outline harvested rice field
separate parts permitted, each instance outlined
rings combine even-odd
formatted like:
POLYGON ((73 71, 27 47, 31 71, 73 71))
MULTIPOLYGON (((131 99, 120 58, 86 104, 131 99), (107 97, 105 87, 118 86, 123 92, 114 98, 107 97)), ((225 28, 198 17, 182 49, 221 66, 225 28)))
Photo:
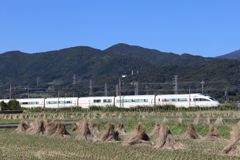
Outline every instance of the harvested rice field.
MULTIPOLYGON (((240 130, 238 126, 238 120, 228 120, 218 119, 209 121, 208 117, 224 117, 225 112, 219 112, 215 113, 209 112, 199 113, 147 113, 102 113, 98 112, 95 118, 93 113, 86 113, 87 117, 81 113, 75 114, 74 121, 78 122, 74 125, 60 125, 61 121, 72 121, 70 117, 73 113, 62 113, 65 119, 51 119, 47 118, 43 120, 39 118, 35 119, 14 119, 14 122, 18 120, 19 126, 21 121, 26 121, 26 128, 20 131, 15 128, 0 128, 0 155, 1 159, 67 159, 99 159, 103 160, 114 159, 170 159, 177 159, 182 160, 191 159, 240 159, 240 130), (168 119, 182 117, 183 121, 173 120, 166 121, 168 119), (189 117, 197 118, 193 120, 184 120, 184 118, 191 118, 189 117), (197 120, 198 117, 202 120, 197 120), (115 116, 110 115, 115 114, 115 116)), ((229 112, 227 117, 238 117, 238 112, 229 112)), ((7 123, 13 121, 13 119, 3 119, 1 122, 7 123)))

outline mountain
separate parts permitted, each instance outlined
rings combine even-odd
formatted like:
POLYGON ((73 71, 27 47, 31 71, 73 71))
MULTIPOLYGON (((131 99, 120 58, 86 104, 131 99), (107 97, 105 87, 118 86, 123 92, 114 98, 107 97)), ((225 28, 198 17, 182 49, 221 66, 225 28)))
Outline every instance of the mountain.
POLYGON ((79 81, 80 81, 94 77, 107 77, 111 76, 113 77, 120 76, 124 74, 130 73, 131 70, 138 70, 139 72, 143 72, 155 67, 145 61, 141 60, 135 60, 134 58, 116 55, 109 55, 104 52, 103 51, 88 47, 73 47, 71 48, 54 51, 40 53, 30 54, 23 53, 19 51, 7 52, 0 55, 1 64, 0 65, 1 73, 0 71, 1 82, 0 84, 4 84, 9 83, 20 85, 32 84, 36 83, 35 79, 38 77, 41 77, 42 83, 65 84, 72 83, 72 78, 74 74, 78 75, 79 81))
POLYGON ((11 83, 19 85, 34 84, 37 77, 41 77, 42 83, 61 84, 67 84, 72 82, 72 78, 74 74, 78 75, 78 81, 84 81, 93 77, 99 77, 103 78, 110 77, 118 77, 126 74, 130 74, 131 70, 141 72, 145 72, 153 69, 159 66, 172 65, 196 65, 207 64, 216 61, 214 58, 206 58, 199 56, 194 56, 187 54, 179 55, 172 53, 161 52, 156 50, 143 48, 138 46, 133 46, 121 43, 113 46, 103 51, 101 50, 85 46, 74 47, 53 51, 31 54, 23 53, 19 51, 6 52, 0 55, 1 64, 0 65, 1 72, 0 73, 1 79, 0 84, 7 84, 11 83))
POLYGON ((216 58, 229 59, 240 59, 240 50, 236 50, 236 51, 220 56, 216 57, 216 58))
POLYGON ((144 48, 142 47, 129 45, 121 43, 114 45, 103 51, 110 54, 125 56, 144 60, 156 66, 173 65, 196 65, 207 64, 216 61, 216 59, 212 58, 207 58, 199 56, 195 56, 188 54, 184 54, 180 55, 172 53, 166 52, 162 52, 157 50, 144 48))
POLYGON ((173 81, 174 75, 178 75, 179 87, 179 92, 184 93, 188 93, 190 88, 194 88, 195 92, 200 91, 200 81, 204 80, 208 88, 206 92, 210 94, 216 94, 215 97, 222 97, 223 90, 228 89, 229 92, 234 92, 235 96, 240 98, 239 77, 239 71, 240 61, 236 60, 231 60, 216 58, 209 58, 187 54, 178 55, 173 53, 162 52, 157 50, 151 49, 121 43, 112 46, 104 50, 97 49, 86 46, 80 46, 45 52, 30 54, 19 51, 12 51, 0 54, 0 89, 0 98, 9 98, 9 85, 11 84, 12 88, 11 92, 14 97, 26 97, 26 88, 31 88, 30 92, 36 94, 45 94, 53 96, 58 96, 56 89, 60 90, 60 96, 71 96, 74 94, 78 96, 85 96, 89 95, 90 79, 92 80, 92 89, 93 95, 104 95, 104 84, 108 85, 108 95, 115 95, 116 91, 116 85, 122 82, 122 90, 123 94, 134 94, 135 81, 139 83, 139 94, 150 94, 173 93, 173 81), (123 79, 122 75, 127 75, 123 79), (49 88, 55 88, 50 91, 49 88))

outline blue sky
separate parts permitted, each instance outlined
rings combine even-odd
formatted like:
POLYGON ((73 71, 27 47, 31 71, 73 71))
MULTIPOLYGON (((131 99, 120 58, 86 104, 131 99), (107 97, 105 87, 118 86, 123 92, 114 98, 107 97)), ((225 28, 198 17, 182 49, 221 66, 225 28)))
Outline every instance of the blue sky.
POLYGON ((0 53, 15 50, 19 50, 23 52, 30 53, 43 52, 77 46, 90 46, 90 47, 103 50, 118 43, 123 43, 166 52, 172 52, 178 54, 186 53, 194 55, 200 55, 206 57, 213 57, 226 54, 234 51, 240 49, 239 39, 240 35, 240 0, 149 0, 151 1, 142 0, 67 0, 0 0, 0 53))

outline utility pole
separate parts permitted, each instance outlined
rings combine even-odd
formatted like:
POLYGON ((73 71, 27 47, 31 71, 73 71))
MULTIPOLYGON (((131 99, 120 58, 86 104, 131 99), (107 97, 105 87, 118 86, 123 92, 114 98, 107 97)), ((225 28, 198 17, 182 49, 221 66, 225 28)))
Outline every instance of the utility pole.
POLYGON ((37 77, 37 87, 39 83, 39 77, 37 77))
POLYGON ((105 90, 105 95, 106 97, 108 93, 107 92, 107 84, 106 82, 104 86, 105 90))
POLYGON ((28 98, 30 98, 29 87, 28 85, 28 98))
POLYGON ((202 87, 202 94, 204 94, 204 86, 205 82, 203 80, 201 81, 202 87))
POLYGON ((175 75, 174 76, 174 94, 178 94, 178 86, 177 77, 179 76, 175 75))
POLYGON ((190 98, 191 90, 191 86, 189 84, 189 108, 191 105, 191 96, 190 98))
POLYGON ((76 75, 74 73, 73 78, 73 85, 77 84, 76 83, 76 75))
POLYGON ((198 93, 198 86, 199 88, 198 84, 195 85, 196 89, 196 93, 198 93))
POLYGON ((135 95, 138 95, 138 82, 134 82, 135 90, 135 95))
POLYGON ((146 89, 146 93, 148 96, 148 86, 147 84, 145 88, 146 89))
POLYGON ((120 105, 119 104, 120 108, 122 107, 121 103, 122 105, 121 100, 121 80, 119 78, 119 93, 120 105))
POLYGON ((92 95, 92 79, 90 79, 90 88, 89 86, 90 90, 89 95, 92 95))
POLYGON ((226 87, 225 93, 226 99, 226 103, 228 103, 228 89, 226 87))
POLYGON ((116 96, 118 96, 119 91, 118 90, 118 86, 117 84, 115 88, 116 90, 116 96))
POLYGON ((12 88, 10 83, 10 94, 9 95, 11 101, 12 90, 11 92, 12 88))
POLYGON ((58 91, 58 104, 57 102, 58 106, 58 110, 59 108, 59 88, 58 91))

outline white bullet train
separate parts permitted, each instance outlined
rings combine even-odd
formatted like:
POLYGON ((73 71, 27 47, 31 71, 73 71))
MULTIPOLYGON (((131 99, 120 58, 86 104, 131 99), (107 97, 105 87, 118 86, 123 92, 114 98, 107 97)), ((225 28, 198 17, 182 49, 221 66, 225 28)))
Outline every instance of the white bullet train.
MULTIPOLYGON (((40 107, 45 108, 57 108, 70 107, 74 107, 78 106, 84 108, 88 108, 91 106, 109 106, 114 105, 118 107, 125 108, 140 106, 144 106, 167 105, 174 105, 177 107, 185 107, 185 108, 197 106, 203 107, 207 107, 218 106, 219 102, 213 98, 199 93, 194 94, 179 94, 157 95, 131 95, 113 96, 91 97, 69 97, 47 98, 35 98, 19 99, 15 99, 20 102, 21 107, 30 108, 40 107)), ((7 103, 10 99, 3 99, 3 101, 7 103)))

